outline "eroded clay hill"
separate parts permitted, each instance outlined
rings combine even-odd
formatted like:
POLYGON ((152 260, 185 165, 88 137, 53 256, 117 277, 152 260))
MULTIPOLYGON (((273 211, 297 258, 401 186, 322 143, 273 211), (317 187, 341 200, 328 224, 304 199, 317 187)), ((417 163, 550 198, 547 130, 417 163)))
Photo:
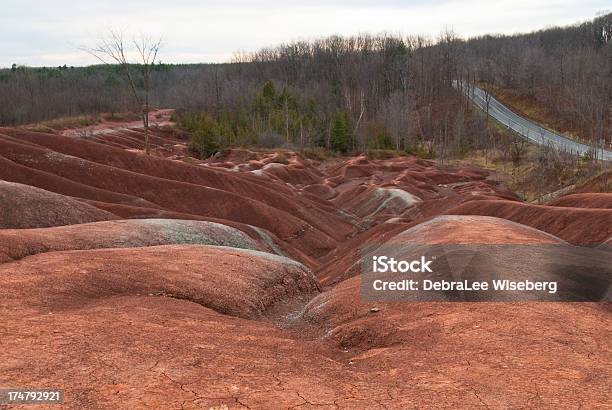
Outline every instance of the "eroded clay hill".
MULTIPOLYGON (((375 161, 364 156, 311 160, 295 152, 230 150, 202 162, 187 156, 186 141, 168 127, 153 130, 151 157, 142 153, 143 133, 134 123, 121 127, 75 130, 54 134, 0 127, 0 336, 0 382, 3 386, 64 387, 67 408, 441 408, 479 408, 604 407, 612 400, 610 389, 612 347, 608 341, 612 323, 609 303, 531 303, 383 302, 367 300, 360 292, 362 250, 385 246, 443 244, 587 245, 601 256, 589 290, 604 295, 612 219, 609 193, 575 193, 547 205, 529 205, 497 182, 494 173, 474 167, 450 168, 412 156, 375 161)), ((526 260, 543 261, 532 268, 548 276, 570 281, 550 266, 552 256, 528 247, 514 258, 516 265, 526 260)), ((571 282, 578 298, 585 289, 571 282)), ((494 274, 502 267, 488 261, 494 274)), ((164 124, 168 113, 162 111, 159 124, 164 124)))

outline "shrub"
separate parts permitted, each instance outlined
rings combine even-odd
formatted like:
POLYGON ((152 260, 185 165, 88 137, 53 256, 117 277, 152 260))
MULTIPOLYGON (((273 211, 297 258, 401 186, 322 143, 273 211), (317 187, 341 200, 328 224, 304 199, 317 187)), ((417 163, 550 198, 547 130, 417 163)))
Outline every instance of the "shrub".
POLYGON ((395 147, 391 139, 387 133, 383 131, 381 131, 376 134, 375 138, 370 141, 369 145, 370 149, 377 150, 393 150, 395 147))
POLYGON ((287 165, 289 164, 289 160, 285 152, 278 152, 271 162, 273 163, 277 163, 287 165))
POLYGON ((367 158, 374 160, 385 160, 400 156, 403 154, 401 151, 397 151, 392 149, 371 149, 367 151, 367 158))
POLYGON ((335 151, 345 153, 348 151, 350 138, 350 120, 348 114, 345 112, 338 112, 335 116, 332 123, 331 134, 331 148, 335 151))
POLYGON ((435 152, 432 147, 429 147, 425 145, 420 144, 416 144, 406 148, 405 151, 408 154, 424 159, 433 159, 435 156, 435 152))
POLYGON ((179 126, 190 134, 189 150, 197 157, 203 159, 208 157, 219 151, 220 147, 220 129, 218 123, 207 113, 199 113, 180 117, 177 122, 179 126))

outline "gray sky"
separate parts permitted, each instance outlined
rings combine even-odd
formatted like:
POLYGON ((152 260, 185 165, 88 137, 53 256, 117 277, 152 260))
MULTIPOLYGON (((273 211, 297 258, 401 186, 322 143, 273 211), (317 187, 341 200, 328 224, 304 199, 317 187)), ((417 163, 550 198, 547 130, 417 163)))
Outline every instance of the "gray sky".
POLYGON ((298 39, 319 37, 334 34, 378 33, 383 31, 400 34, 424 34, 435 36, 445 27, 450 27, 458 34, 464 37, 488 33, 509 33, 529 31, 553 25, 565 25, 595 17, 596 13, 610 8, 609 0, 456 0, 436 1, 414 0, 310 0, 306 1, 276 0, 261 1, 231 0, 76 0, 2 0, 0 7, 0 67, 7 67, 14 63, 36 66, 45 65, 85 65, 97 62, 92 57, 79 50, 79 46, 92 44, 110 28, 121 29, 127 33, 162 36, 165 44, 160 59, 165 62, 219 62, 229 60, 235 51, 253 51, 263 47, 298 39))

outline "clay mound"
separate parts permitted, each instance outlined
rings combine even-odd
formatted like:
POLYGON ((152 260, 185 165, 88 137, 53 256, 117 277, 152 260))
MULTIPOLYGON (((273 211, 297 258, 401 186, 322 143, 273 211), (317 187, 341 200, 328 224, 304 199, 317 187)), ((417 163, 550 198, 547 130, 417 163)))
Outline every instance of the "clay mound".
POLYGON ((492 200, 485 200, 465 203, 447 212, 448 214, 461 215, 487 215, 502 218, 533 227, 561 238, 571 243, 581 245, 600 244, 612 235, 612 210, 543 206, 508 201, 492 200))
MULTIPOLYGON (((57 161, 67 160, 71 157, 138 173, 172 180, 200 184, 216 188, 232 190, 260 200, 263 196, 256 189, 260 182, 255 179, 250 180, 245 176, 238 178, 234 175, 207 167, 196 166, 178 161, 169 161, 165 158, 136 154, 124 149, 118 149, 103 142, 99 142, 82 139, 77 140, 59 135, 34 132, 8 128, 0 128, 0 139, 3 143, 0 147, 10 156, 17 152, 21 153, 23 157, 39 154, 50 156, 57 161), (25 144, 34 151, 23 150, 25 144)), ((285 187, 279 189, 286 193, 292 192, 285 187)), ((113 131, 116 132, 136 132, 131 130, 113 131)), ((35 162, 27 161, 28 165, 35 162)))
POLYGON ((551 206, 583 208, 591 208, 612 209, 612 193, 585 193, 581 194, 573 194, 564 196, 548 203, 551 206))
POLYGON ((489 172, 487 170, 475 167, 464 167, 456 172, 457 175, 467 177, 473 180, 484 180, 489 176, 489 172))
POLYGON ((0 262, 18 259, 34 254, 46 252, 68 250, 82 250, 102 248, 124 248, 176 244, 192 244, 226 246, 230 247, 273 252, 265 242, 259 243, 240 230, 213 222, 171 219, 143 219, 139 220, 121 220, 39 229, 0 230, 0 262))
POLYGON ((307 168, 302 165, 297 165, 291 164, 287 165, 273 162, 267 164, 262 168, 252 172, 258 175, 268 175, 295 186, 299 186, 315 184, 321 180, 321 175, 317 173, 311 168, 307 168))
POLYGON ((335 197, 337 193, 333 188, 327 185, 323 184, 315 184, 311 185, 308 185, 303 188, 303 191, 307 193, 325 200, 329 200, 335 197))
POLYGON ((495 181, 488 180, 486 181, 471 181, 452 184, 448 185, 453 191, 471 200, 486 199, 504 199, 518 201, 519 199, 516 194, 506 189, 500 188, 495 181))
POLYGON ((222 163, 217 163, 211 164, 211 166, 216 167, 218 167, 230 170, 235 170, 236 166, 236 164, 232 162, 220 162, 222 163))
POLYGON ((261 154, 256 152, 244 149, 226 149, 216 154, 205 162, 216 164, 225 162, 238 163, 245 163, 249 161, 255 160, 259 160, 262 158, 261 154))
MULTIPOLYGON (((253 216, 248 222, 243 215, 248 212, 261 215, 262 207, 282 216, 285 211, 285 217, 300 225, 287 236, 298 236, 300 230, 306 231, 308 236, 325 235, 341 240, 352 231, 352 226, 334 213, 324 209, 308 210, 318 208, 306 197, 295 198, 295 190, 286 184, 257 177, 249 173, 235 173, 137 154, 93 142, 80 140, 76 144, 73 138, 9 129, 0 129, 4 136, 0 135, 0 158, 36 174, 23 181, 18 171, 10 172, 6 179, 38 186, 56 192, 90 200, 152 208, 160 208, 171 211, 239 221, 247 223, 252 222, 283 237, 275 223, 263 223, 253 216), (234 207, 221 206, 219 202, 241 205, 243 212, 241 217, 234 207), (185 198, 193 197, 194 201, 176 200, 181 196, 185 198), (45 179, 40 178, 41 173, 49 177, 45 179)), ((8 172, 0 168, 0 178, 8 172)), ((327 245, 333 246, 333 241, 327 245)))
MULTIPOLYGON (((362 217, 366 216, 360 207, 366 208, 377 201, 370 198, 356 198, 370 192, 374 195, 384 189, 399 193, 403 191, 419 199, 418 211, 412 211, 402 216, 412 219, 439 214, 439 210, 447 206, 435 205, 435 212, 430 212, 430 201, 439 201, 443 203, 456 200, 455 204, 466 201, 488 199, 497 199, 520 200, 517 196, 493 179, 490 172, 472 167, 440 169, 434 162, 421 160, 415 157, 399 157, 386 160, 368 160, 364 155, 341 163, 326 170, 328 177, 324 179, 324 184, 332 187, 339 194, 333 197, 333 203, 344 210, 362 217)), ((376 217, 376 223, 402 212, 393 203, 389 213, 381 209, 380 217, 376 217)))
POLYGON ((607 348, 603 352, 598 345, 607 341, 605 328, 612 325, 612 321, 608 311, 593 304, 547 303, 393 303, 367 302, 361 297, 359 278, 353 278, 318 296, 306 307, 303 317, 310 323, 310 333, 340 349, 355 371, 380 374, 392 373, 396 379, 447 383, 472 386, 481 402, 475 405, 460 404, 457 408, 486 406, 492 408, 508 406, 520 406, 528 401, 526 392, 538 390, 541 403, 570 403, 573 399, 564 389, 569 387, 580 389, 584 401, 593 401, 593 406, 609 397, 604 382, 580 384, 566 374, 578 368, 582 378, 592 371, 610 374, 607 348), (555 387, 538 377, 543 372, 561 383, 555 387), (585 331, 589 336, 583 345, 580 335, 585 331), (563 326, 570 317, 572 327, 563 326), (592 360, 587 353, 592 352, 598 359, 592 360), (493 371, 497 367, 505 368, 502 372, 493 371), (482 354, 488 351, 496 354, 482 354), (433 375, 440 370, 440 376, 433 375), (468 357, 467 361, 457 360, 468 357))
POLYGON ((26 185, 0 180, 0 228, 35 228, 68 225, 117 219, 115 215, 68 197, 26 185))
MULTIPOLYGON (((610 279, 612 260, 610 253, 590 248, 572 246, 553 236, 532 228, 501 219, 488 217, 442 216, 408 229, 381 245, 370 244, 371 248, 362 250, 361 261, 370 261, 374 255, 384 255, 397 260, 417 260, 424 255, 433 261, 433 272, 422 272, 411 274, 410 278, 423 283, 423 279, 466 280, 470 282, 500 280, 554 282, 558 288, 553 292, 526 291, 522 292, 497 292, 493 289, 477 292, 424 292, 392 293, 386 296, 404 301, 426 300, 499 301, 545 300, 550 301, 604 301, 606 291, 611 285, 610 279), (486 232, 486 242, 482 241, 486 232)), ((366 285, 376 279, 401 280, 405 278, 405 273, 372 274, 366 263, 362 281, 366 285)))
MULTIPOLYGON (((189 157, 188 141, 185 136, 171 128, 160 128, 152 127, 149 131, 149 143, 150 151, 153 156, 179 160, 189 157)), ((117 148, 134 153, 144 155, 145 140, 142 128, 129 129, 123 128, 102 130, 89 135, 86 133, 83 135, 72 136, 79 138, 117 148)), ((197 159, 192 162, 199 162, 197 159)))
POLYGON ((380 248, 387 248, 380 254, 392 253, 406 244, 423 245, 423 249, 430 250, 431 245, 442 244, 539 244, 564 244, 562 240, 542 231, 499 218, 476 216, 439 216, 421 223, 415 222, 407 223, 400 221, 391 221, 369 230, 341 246, 338 250, 324 258, 324 262, 317 271, 317 275, 324 285, 331 285, 352 277, 360 275, 362 271, 362 259, 380 248))
POLYGON ((564 304, 519 305, 503 308, 498 304, 447 304, 403 306, 403 315, 383 309, 375 315, 365 308, 363 316, 398 326, 405 341, 382 348, 359 352, 352 348, 332 354, 317 342, 306 343, 293 339, 292 334, 266 323, 225 316, 189 301, 156 296, 131 296, 101 299, 77 309, 53 311, 49 314, 18 316, 13 313, 3 316, 6 333, 0 355, 0 371, 5 378, 20 385, 61 385, 66 389, 67 406, 86 409, 94 404, 109 408, 270 408, 317 407, 328 408, 415 408, 436 396, 436 407, 448 408, 513 407, 524 407, 535 400, 542 408, 549 405, 572 406, 578 397, 586 408, 604 407, 609 397, 606 329, 611 325, 609 313, 590 305, 564 304), (29 351, 37 351, 39 357, 28 355, 29 351))
MULTIPOLYGON (((287 201, 283 202, 277 197, 279 192, 287 194, 293 192, 287 187, 275 187, 275 192, 255 178, 248 179, 248 175, 237 176, 220 170, 174 161, 169 161, 164 158, 136 154, 104 144, 85 140, 79 140, 75 143, 75 139, 51 134, 37 133, 5 128, 0 130, 0 141, 6 142, 1 147, 8 155, 18 148, 8 142, 23 144, 28 142, 31 149, 35 147, 36 151, 28 151, 20 147, 19 153, 23 156, 40 155, 47 155, 58 161, 78 158, 94 163, 150 176, 177 181, 191 183, 234 192, 258 200, 264 200, 271 197, 280 205, 286 205, 287 201), (3 136, 2 133, 13 136, 3 136)), ((34 161, 28 161, 27 165, 31 165, 34 161)))
MULTIPOLYGON (((446 172, 436 169, 432 169, 430 170, 426 170, 422 172, 422 176, 426 178, 431 181, 435 184, 448 184, 465 182, 470 180, 470 176, 456 173, 452 173, 446 172)), ((481 179, 480 174, 476 178, 481 179)))
POLYGON ((0 276, 4 279, 0 297, 3 306, 19 306, 22 312, 38 312, 79 307, 94 301, 119 296, 150 295, 185 299, 225 314, 242 317, 259 317, 275 304, 318 291, 318 286, 311 272, 301 264, 287 258, 259 251, 226 247, 191 245, 170 245, 128 249, 107 249, 52 252, 30 256, 12 263, 0 265, 0 276))
POLYGON ((411 193, 401 189, 392 187, 362 187, 352 191, 347 191, 346 194, 338 198, 337 204, 344 210, 356 215, 361 218, 375 219, 379 215, 387 215, 384 219, 388 219, 388 215, 396 216, 401 214, 418 203, 422 201, 419 197, 411 193))
POLYGON ((327 286, 331 286, 348 278, 359 275, 361 271, 360 263, 358 262, 363 255, 362 250, 370 243, 383 243, 400 232, 415 224, 412 224, 401 221, 394 222, 390 221, 369 229, 339 245, 337 249, 322 258, 322 263, 315 272, 322 285, 327 286))
POLYGON ((135 206, 91 200, 83 199, 78 199, 82 202, 95 206, 95 207, 112 213, 122 218, 129 219, 178 219, 201 220, 209 220, 209 218, 193 214, 170 211, 158 208, 152 208, 139 206, 135 206))
POLYGON ((142 207, 135 207, 126 205, 105 203, 105 202, 82 200, 102 210, 108 211, 122 218, 129 219, 180 219, 198 221, 207 221, 234 228, 246 234, 260 244, 264 245, 264 251, 266 251, 289 257, 302 263, 312 269, 319 265, 317 261, 303 252, 286 242, 282 241, 269 231, 252 225, 242 223, 224 219, 205 217, 198 215, 168 211, 142 207))
POLYGON ((466 198, 456 194, 441 195, 443 196, 440 198, 427 200, 416 204, 414 213, 423 220, 443 214, 447 211, 467 201, 474 200, 478 200, 472 196, 466 199, 466 198))
POLYGON ((376 173, 377 169, 376 165, 372 162, 364 155, 360 155, 360 156, 339 162, 327 170, 327 174, 330 180, 336 182, 344 182, 351 179, 369 177, 376 173))
POLYGON ((5 378, 20 385, 57 385, 65 388, 66 406, 72 408, 139 408, 189 409, 206 408, 231 409, 246 406, 250 408, 290 408, 311 402, 335 402, 347 407, 364 403, 362 399, 369 396, 367 403, 376 404, 374 390, 353 392, 355 386, 366 388, 373 385, 357 374, 347 379, 347 366, 330 360, 314 347, 295 341, 288 332, 280 330, 271 324, 226 316, 192 302, 175 298, 143 295, 101 299, 77 309, 53 311, 51 315, 3 316, 3 329, 11 334, 3 339, 3 348, 0 354, 0 371, 5 378), (35 358, 25 352, 36 350, 41 358, 35 358))
POLYGON ((5 158, 0 155, 0 178, 7 181, 20 183, 25 185, 29 185, 49 191, 77 198, 94 198, 101 201, 133 206, 154 208, 161 209, 161 207, 151 202, 133 195, 117 193, 110 190, 102 189, 90 186, 83 183, 77 182, 63 176, 59 176, 52 173, 31 168, 27 166, 16 163, 5 158))
MULTIPOLYGON (((329 234, 337 240, 351 232, 352 226, 337 216, 324 210, 305 211, 305 207, 277 194, 274 206, 225 190, 216 189, 201 185, 156 177, 124 170, 75 157, 4 140, 0 147, 4 155, 40 171, 64 175, 86 187, 93 186, 106 192, 117 192, 124 195, 133 195, 143 200, 145 207, 158 207, 173 211, 229 220, 256 225, 274 233, 280 238, 294 243, 297 248, 312 256, 320 255, 334 247, 335 241, 329 234), (291 213, 279 209, 284 203, 291 213), (300 216, 312 222, 315 226, 298 217, 300 216)), ((106 202, 116 202, 97 196, 95 192, 83 191, 73 195, 82 198, 106 202)), ((265 190, 243 180, 239 185, 247 184, 253 192, 265 196, 265 190)), ((161 159, 167 165, 175 162, 161 159)), ((37 184, 41 181, 36 179, 32 184, 37 184)), ((232 185, 231 181, 227 180, 228 187, 232 185)), ((0 167, 0 175, 5 170, 0 167)))
MULTIPOLYGON (((303 317, 310 325, 309 331, 338 348, 353 353, 353 362, 362 361, 364 368, 381 364, 391 365, 394 356, 409 346, 427 350, 438 343, 447 344, 446 337, 451 338, 456 330, 460 338, 466 338, 463 342, 451 341, 451 345, 470 345, 469 339, 474 336, 483 341, 488 338, 482 330, 472 334, 469 329, 486 327, 500 336, 498 332, 513 334, 512 326, 508 322, 524 323, 531 316, 528 333, 538 332, 536 323, 555 328, 546 319, 550 313, 561 322, 564 314, 585 320, 565 304, 538 304, 518 303, 512 306, 512 317, 500 323, 495 320, 487 326, 488 315, 495 316, 508 311, 508 304, 490 304, 434 303, 402 301, 382 301, 373 299, 362 287, 368 277, 358 274, 337 284, 313 299, 303 311, 303 317), (444 340, 438 340, 438 331, 444 334, 444 340), (469 323, 466 330, 459 330, 469 323)), ((358 258, 371 259, 370 254, 384 255, 398 259, 411 260, 425 254, 430 256, 433 249, 443 249, 447 252, 457 252, 455 243, 482 243, 483 232, 489 232, 487 244, 511 244, 509 254, 503 262, 480 255, 462 268, 464 276, 482 263, 487 264, 479 270, 494 278, 498 276, 512 280, 525 274, 533 280, 544 278, 559 281, 559 290, 578 298, 607 297, 605 293, 610 284, 610 256, 603 250, 588 249, 565 245, 563 241, 529 227, 496 218, 454 216, 435 218, 425 223, 413 226, 376 246, 376 235, 368 242, 372 250, 359 254, 358 258), (594 269, 581 269, 578 273, 572 266, 562 269, 563 262, 568 260, 568 251, 575 251, 580 263, 590 264, 594 269), (429 245, 443 243, 445 247, 418 246, 425 242, 429 245), (524 261, 532 261, 528 266, 524 261), (583 275, 578 280, 576 274, 583 275)), ((436 278, 443 278, 445 267, 437 265, 436 278)), ((405 279, 406 274, 399 274, 397 279, 386 273, 387 280, 405 279)), ((574 333, 568 330, 562 338, 573 338, 574 333)), ((419 280, 418 274, 411 274, 411 278, 419 280)), ((462 278, 453 274, 452 280, 462 278)), ((526 340, 533 337, 525 334, 526 340)), ((465 276, 470 281, 475 279, 465 276)))
MULTIPOLYGON (((455 245, 487 243, 513 247, 503 263, 487 254, 458 267, 480 267, 490 276, 505 274, 518 278, 526 274, 556 279, 578 297, 598 295, 609 287, 609 247, 572 247, 554 235, 600 234, 604 239, 610 210, 567 207, 525 207, 486 170, 470 167, 448 167, 410 156, 377 161, 366 157, 329 159, 320 163, 303 158, 299 153, 229 150, 205 161, 185 157, 185 140, 168 130, 151 129, 152 156, 143 155, 143 130, 123 127, 67 133, 72 137, 0 128, 0 178, 46 189, 123 218, 156 218, 97 222, 41 229, 0 230, 0 277, 1 334, 0 373, 15 386, 64 386, 69 407, 225 408, 308 407, 339 408, 414 408, 435 400, 438 407, 569 407, 578 403, 587 409, 609 402, 609 308, 608 304, 389 302, 366 297, 360 287, 368 277, 361 265, 373 249, 408 260, 440 245, 437 262, 453 254, 455 245), (517 222, 481 215, 438 216, 457 207, 487 208, 491 202, 535 211, 517 222), (591 253, 595 269, 577 272, 558 266, 568 254, 549 251, 559 246, 591 253), (320 285, 304 265, 313 268, 327 290, 320 294, 320 285), (588 229, 570 223, 575 218, 588 221, 588 229), (565 219, 554 212, 573 214, 565 219), (530 272, 525 261, 535 261, 530 272)), ((438 274, 451 276, 457 265, 435 267, 438 274)))
POLYGON ((351 164, 346 166, 345 166, 341 174, 344 179, 358 178, 361 177, 369 177, 374 173, 375 169, 372 165, 368 164, 364 164, 356 165, 351 164))
MULTIPOLYGON (((170 366, 185 376, 188 371, 197 380, 226 368, 229 362, 241 371, 232 377, 239 386, 247 367, 253 369, 253 357, 260 374, 270 376, 270 367, 278 374, 296 358, 297 344, 285 333, 264 322, 246 321, 235 316, 264 320, 269 310, 317 292, 318 286, 311 273, 301 265, 288 259, 265 253, 221 247, 199 246, 163 246, 148 248, 54 252, 27 257, 20 261, 1 265, 0 313, 3 333, 10 330, 12 336, 3 338, 3 348, 0 354, 0 372, 11 381, 29 385, 54 381, 66 389, 66 398, 70 407, 89 407, 93 403, 115 403, 130 407, 156 403, 168 408, 196 398, 170 381, 175 376, 170 366), (15 359, 15 353, 35 347, 47 358, 34 360, 15 359), (147 399, 138 399, 132 392, 150 388, 163 394, 152 393, 147 399), (181 392, 177 398, 167 399, 175 387, 181 392), (30 330, 20 329, 19 323, 29 323, 30 330), (286 363, 276 356, 285 353, 286 363), (122 387, 112 386, 120 379, 122 387), (143 373, 145 367, 152 371, 148 374, 143 373)), ((225 394, 203 395, 193 406, 228 402, 225 394)), ((313 349, 303 347, 298 356, 305 365, 315 357, 313 349)), ((224 388, 225 382, 201 384, 212 391, 224 388)), ((332 367, 319 358, 311 371, 332 367)), ((290 405, 303 402, 298 398, 286 399, 290 405)), ((255 389, 261 382, 259 377, 250 382, 255 389)), ((290 380, 305 376, 297 372, 290 380)), ((270 396, 262 394, 260 400, 270 396)))
POLYGON ((436 217, 428 221, 412 227, 390 239, 387 243, 395 243, 452 244, 559 244, 565 242, 552 235, 527 226, 500 218, 483 216, 471 216, 445 215, 436 217))

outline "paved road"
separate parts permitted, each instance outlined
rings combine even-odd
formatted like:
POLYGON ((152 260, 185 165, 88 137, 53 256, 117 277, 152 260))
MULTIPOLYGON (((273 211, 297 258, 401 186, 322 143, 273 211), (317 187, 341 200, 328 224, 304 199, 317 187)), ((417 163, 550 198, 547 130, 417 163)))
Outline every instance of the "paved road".
MULTIPOLYGON (((489 115, 496 119, 497 121, 533 142, 540 145, 549 145, 558 149, 575 154, 583 155, 591 149, 591 147, 550 131, 529 120, 518 115, 513 112, 507 107, 491 96, 489 100, 489 115)), ((486 93, 480 87, 464 85, 463 90, 477 106, 486 111, 486 93)), ((612 162, 612 152, 604 149, 598 149, 597 154, 597 158, 612 162)), ((456 80, 453 86, 458 87, 456 80)))

